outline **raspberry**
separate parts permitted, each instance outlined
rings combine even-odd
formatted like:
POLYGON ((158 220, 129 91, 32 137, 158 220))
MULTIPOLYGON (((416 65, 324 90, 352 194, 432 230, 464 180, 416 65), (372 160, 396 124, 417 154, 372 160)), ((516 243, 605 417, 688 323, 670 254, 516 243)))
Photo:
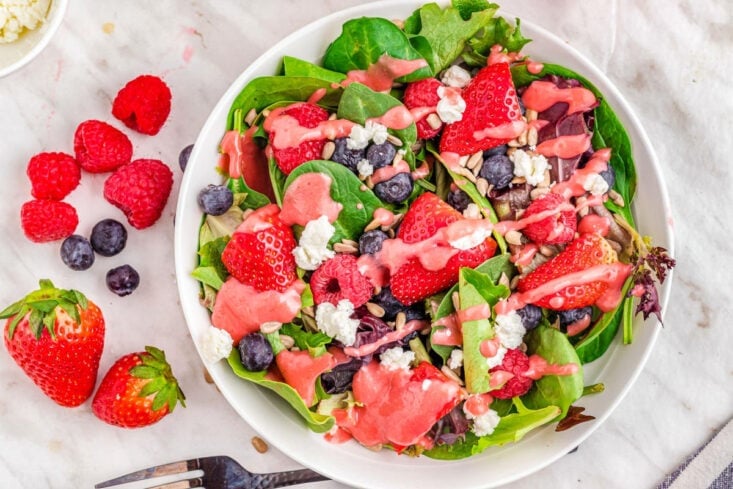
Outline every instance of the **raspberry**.
POLYGON ((77 187, 80 181, 81 173, 79 166, 74 158, 68 154, 57 152, 45 152, 33 156, 30 160, 27 167, 27 173, 32 185, 32 194, 36 199, 53 200, 61 200, 77 187))
POLYGON ((173 181, 172 171, 162 161, 150 159, 138 159, 120 168, 105 180, 104 189, 104 198, 123 211, 131 225, 138 229, 146 228, 154 224, 162 213, 170 193, 173 181))
MULTIPOLYGON (((562 244, 570 242, 574 238, 577 226, 577 219, 575 211, 571 208, 566 210, 558 211, 547 217, 538 221, 530 223, 523 231, 526 236, 539 245, 548 244, 562 244)), ((561 205, 566 202, 559 194, 553 193, 548 193, 544 197, 534 200, 525 211, 523 219, 546 211, 557 209, 561 205)))
POLYGON ((50 200, 34 200, 24 203, 21 209, 21 225, 26 236, 30 240, 38 243, 54 241, 65 238, 72 235, 78 224, 78 217, 75 209, 68 203, 50 200))
POLYGON ((157 134, 165 122, 170 112, 171 106, 171 92, 168 86, 159 77, 151 75, 141 75, 127 83, 118 93, 113 102, 112 115, 121 121, 128 127, 143 134, 152 135, 157 134))
MULTIPOLYGON (((321 158, 326 139, 301 142, 298 146, 285 148, 279 148, 272 146, 273 155, 277 164, 281 171, 287 175, 304 162, 321 158)), ((304 103, 296 103, 288 108, 282 113, 295 118, 302 127, 311 128, 317 127, 319 123, 327 120, 329 116, 327 111, 320 107, 314 104, 304 103)), ((274 130, 270 136, 270 141, 274 140, 275 134, 274 130)))
POLYGON ((104 122, 96 120, 89 120, 82 123, 77 127, 74 138, 74 148, 77 161, 82 168, 91 173, 101 173, 113 171, 131 161, 133 149, 130 141, 126 135, 114 127, 104 122))
POLYGON ((523 375, 529 369, 529 360, 526 354, 518 349, 508 349, 503 359, 502 364, 491 369, 490 372, 505 371, 515 375, 507 381, 502 388, 489 392, 494 397, 500 399, 510 399, 514 397, 524 395, 531 387, 534 381, 530 378, 523 375))
MULTIPOLYGON (((405 106, 409 109, 424 107, 436 107, 440 101, 440 97, 437 92, 439 88, 445 86, 440 81, 434 78, 428 78, 409 84, 405 90, 403 101, 405 106)), ((416 123, 419 138, 424 139, 428 139, 434 137, 440 132, 442 125, 436 129, 430 126, 425 116, 416 123)))
POLYGON ((359 272, 356 259, 353 255, 339 254, 324 263, 312 273, 310 284, 314 299, 316 304, 327 302, 337 305, 340 300, 347 299, 357 308, 366 303, 372 295, 373 287, 369 280, 359 272))

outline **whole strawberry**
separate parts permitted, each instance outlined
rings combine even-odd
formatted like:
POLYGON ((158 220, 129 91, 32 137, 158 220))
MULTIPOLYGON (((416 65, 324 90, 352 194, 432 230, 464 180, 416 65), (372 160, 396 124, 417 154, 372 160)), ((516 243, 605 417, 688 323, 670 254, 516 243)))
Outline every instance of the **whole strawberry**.
POLYGON ((159 160, 149 159, 138 159, 120 168, 107 178, 104 185, 104 198, 123 211, 131 225, 138 229, 143 229, 153 225, 160 217, 168 199, 173 183, 173 176, 169 167, 159 160))
POLYGON ((99 363, 104 344, 105 324, 101 310, 77 290, 56 289, 50 280, 40 280, 40 288, 0 312, 0 318, 7 319, 4 332, 4 343, 10 355, 32 381, 42 389, 45 394, 60 405, 70 407, 78 406, 91 396, 96 380, 99 363))
POLYGON ((296 245, 292 230, 280 220, 278 207, 273 203, 255 211, 238 227, 225 247, 221 258, 223 263, 231 275, 241 282, 260 291, 275 290, 282 292, 296 279, 296 267, 293 251, 296 245))
POLYGON ((497 139, 490 137, 476 138, 478 132, 488 128, 500 127, 521 119, 521 112, 508 63, 496 63, 481 69, 463 91, 462 96, 466 103, 466 108, 460 121, 446 125, 440 140, 440 151, 457 153, 461 155, 468 155, 507 143, 514 138, 497 139))
POLYGON ((112 425, 128 428, 136 428, 150 425, 157 422, 172 411, 179 401, 185 408, 185 396, 181 390, 163 351, 151 346, 146 346, 145 351, 128 354, 118 359, 104 377, 92 401, 92 412, 101 420, 112 425))
POLYGON ((27 167, 27 175, 31 182, 32 188, 31 193, 36 199, 55 200, 61 200, 77 187, 80 181, 81 173, 79 166, 73 156, 58 152, 44 152, 31 157, 27 167))
POLYGON ((113 171, 131 161, 133 150, 132 144, 126 135, 116 128, 102 121, 94 120, 87 120, 78 125, 74 137, 74 149, 77 161, 84 170, 91 173, 103 173, 113 171))
POLYGON ((72 236, 78 224, 78 216, 74 207, 65 202, 50 200, 32 200, 22 204, 20 215, 22 228, 27 238, 33 242, 40 243, 54 241, 72 236))
POLYGON ((144 134, 151 135, 157 134, 165 122, 170 112, 171 106, 171 92, 168 86, 159 77, 151 75, 141 75, 127 83, 118 93, 113 101, 112 114, 130 128, 144 134))

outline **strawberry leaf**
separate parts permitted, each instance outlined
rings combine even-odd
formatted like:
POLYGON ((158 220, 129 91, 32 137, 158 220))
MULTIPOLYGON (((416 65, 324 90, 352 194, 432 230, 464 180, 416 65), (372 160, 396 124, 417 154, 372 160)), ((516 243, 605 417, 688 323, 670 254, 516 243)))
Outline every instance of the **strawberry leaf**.
POLYGON ((159 392, 166 384, 165 378, 159 377, 154 379, 147 383, 143 386, 138 394, 139 397, 146 397, 152 394, 159 392))
POLYGON ((160 370, 154 367, 146 365, 138 365, 130 369, 130 374, 137 378, 146 379, 154 379, 160 376, 160 370))

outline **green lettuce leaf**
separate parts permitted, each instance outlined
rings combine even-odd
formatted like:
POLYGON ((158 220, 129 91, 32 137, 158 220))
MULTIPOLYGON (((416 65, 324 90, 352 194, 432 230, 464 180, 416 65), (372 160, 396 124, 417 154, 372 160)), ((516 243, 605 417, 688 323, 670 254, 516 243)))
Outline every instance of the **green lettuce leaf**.
POLYGON ((497 17, 492 19, 480 33, 469 41, 469 48, 463 55, 464 60, 471 66, 485 66, 491 49, 494 45, 498 44, 502 46, 510 52, 519 52, 531 39, 526 38, 521 34, 520 21, 518 17, 514 27, 507 20, 502 17, 497 17))
POLYGON ((315 78, 333 83, 341 83, 346 77, 344 74, 326 69, 310 62, 289 56, 283 56, 283 74, 287 77, 304 77, 315 78))

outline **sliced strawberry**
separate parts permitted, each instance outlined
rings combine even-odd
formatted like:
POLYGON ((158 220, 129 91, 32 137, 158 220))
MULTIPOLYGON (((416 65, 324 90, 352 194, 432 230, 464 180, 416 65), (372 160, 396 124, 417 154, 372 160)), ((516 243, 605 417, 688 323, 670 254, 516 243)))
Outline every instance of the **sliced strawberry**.
MULTIPOLYGON (((549 261, 541 265, 518 282, 518 292, 525 292, 536 288, 550 281, 571 273, 578 272, 598 265, 615 263, 617 259, 616 253, 607 241, 597 234, 590 233, 582 235, 574 240, 561 252, 549 261)), ((595 281, 584 284, 568 286, 553 294, 546 295, 534 303, 539 306, 559 310, 566 310, 589 306, 595 303, 608 287, 608 282, 595 281)))
MULTIPOLYGON (((302 163, 312 160, 321 159, 323 148, 327 140, 325 138, 319 140, 303 141, 297 146, 293 147, 281 148, 271 145, 274 158, 281 171, 287 175, 302 163)), ((296 119, 301 127, 314 128, 320 123, 327 120, 329 116, 328 112, 322 108, 314 104, 308 103, 297 103, 287 108, 283 113, 296 119)), ((274 130, 270 135, 270 141, 274 140, 275 134, 274 130)))
MULTIPOLYGON (((408 84, 403 97, 403 103, 409 109, 413 109, 429 107, 435 108, 440 101, 440 97, 437 90, 445 85, 435 78, 428 78, 408 84)), ((427 122, 427 115, 416 122, 417 132, 419 139, 429 139, 434 137, 439 133, 443 126, 434 128, 427 122)), ((434 109, 432 113, 436 113, 434 109)))
POLYGON ((521 119, 521 111, 508 63, 496 63, 483 68, 471 81, 463 91, 462 96, 466 103, 466 108, 460 121, 448 125, 444 128, 440 143, 440 151, 457 153, 461 155, 468 155, 507 143, 510 139, 496 139, 488 137, 477 140, 473 133, 489 128, 498 127, 521 119))
MULTIPOLYGON (((391 279, 391 290, 395 298, 406 306, 412 304, 452 285, 457 282, 460 267, 474 267, 493 256, 497 245, 490 237, 480 245, 471 249, 462 251, 451 257, 444 268, 440 270, 428 270, 423 267, 417 258, 412 258, 399 268, 391 279)), ((461 214, 434 194, 426 192, 415 200, 402 221, 397 236, 406 243, 415 243, 432 237, 439 229, 464 218, 461 214)))
POLYGON ((260 291, 271 290, 284 291, 297 278, 295 261, 292 253, 296 243, 292 230, 279 219, 279 208, 274 204, 270 204, 250 214, 235 232, 222 253, 222 261, 229 272, 241 282, 260 291))
POLYGON ((527 225, 523 232, 527 237, 539 245, 550 244, 561 244, 568 243, 574 238, 577 226, 577 219, 575 210, 570 208, 559 212, 557 208, 567 202, 558 193, 548 193, 544 197, 534 200, 526 210, 522 217, 526 219, 534 215, 555 210, 553 214, 545 218, 527 225))

